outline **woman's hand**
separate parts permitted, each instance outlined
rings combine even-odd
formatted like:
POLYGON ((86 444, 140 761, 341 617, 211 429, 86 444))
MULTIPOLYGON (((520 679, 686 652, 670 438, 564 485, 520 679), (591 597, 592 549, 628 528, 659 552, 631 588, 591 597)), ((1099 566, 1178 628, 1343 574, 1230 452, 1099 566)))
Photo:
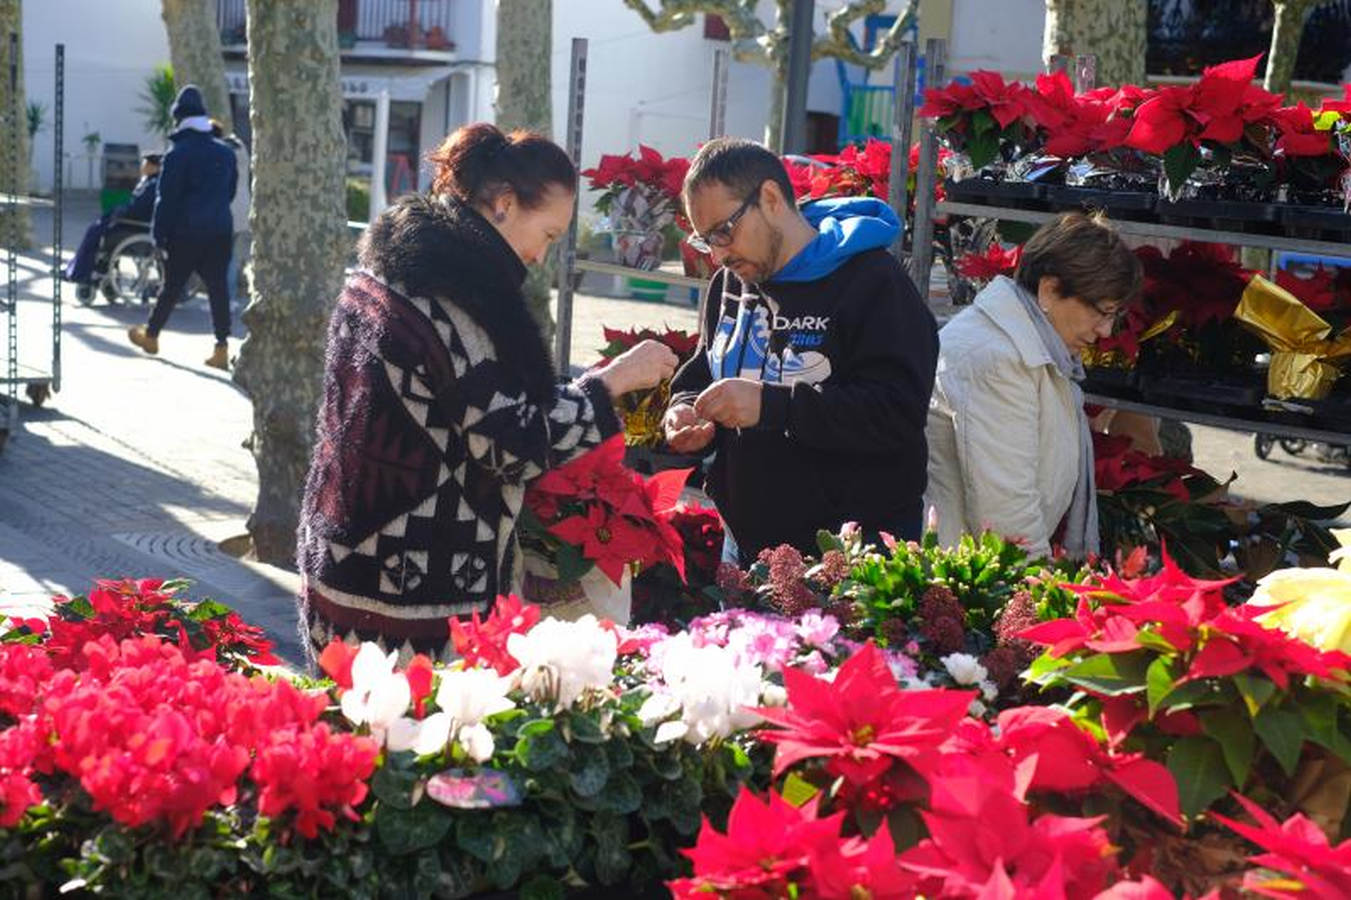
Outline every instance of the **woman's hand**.
POLYGON ((606 386, 612 398, 637 390, 654 387, 673 376, 678 360, 673 351, 658 341, 649 339, 641 342, 617 357, 599 373, 599 377, 606 386))

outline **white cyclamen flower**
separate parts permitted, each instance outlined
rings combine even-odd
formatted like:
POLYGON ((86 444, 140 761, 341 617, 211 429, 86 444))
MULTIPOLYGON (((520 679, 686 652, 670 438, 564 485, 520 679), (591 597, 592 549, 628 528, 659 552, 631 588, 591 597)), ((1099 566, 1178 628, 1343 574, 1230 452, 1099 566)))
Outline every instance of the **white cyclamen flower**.
POLYGON ((353 661, 352 674, 353 687, 342 695, 340 707, 345 717, 354 725, 369 724, 373 736, 382 741, 386 730, 406 713, 411 702, 411 688, 405 675, 394 670, 398 655, 396 650, 387 655, 375 644, 368 642, 362 645, 353 661))
POLYGON ((390 727, 387 743, 391 750, 412 750, 419 756, 440 753, 452 739, 457 740, 471 757, 480 762, 492 756, 494 745, 491 733, 481 722, 484 718, 514 708, 515 704, 507 695, 512 683, 511 678, 499 676, 493 669, 476 668, 465 670, 442 670, 435 700, 440 710, 419 721, 403 717, 390 727))
POLYGON ((508 652, 520 662, 521 687, 537 700, 555 702, 560 709, 568 707, 587 689, 606 689, 612 682, 618 644, 615 632, 601 627, 594 615, 588 614, 573 622, 545 618, 526 634, 511 634, 508 639, 508 652))
POLYGON ((975 685, 987 679, 988 673, 984 666, 972 655, 961 653, 954 653, 942 657, 940 661, 954 681, 959 685, 975 685))
MULTIPOLYGON (((749 709, 760 704, 763 677, 760 665, 740 663, 734 649, 714 646, 694 647, 691 641, 674 640, 664 656, 662 675, 667 691, 681 705, 681 720, 687 727, 683 736, 689 743, 700 744, 715 736, 726 737, 757 724, 761 718, 749 709)), ((667 729, 669 735, 676 729, 667 729)))

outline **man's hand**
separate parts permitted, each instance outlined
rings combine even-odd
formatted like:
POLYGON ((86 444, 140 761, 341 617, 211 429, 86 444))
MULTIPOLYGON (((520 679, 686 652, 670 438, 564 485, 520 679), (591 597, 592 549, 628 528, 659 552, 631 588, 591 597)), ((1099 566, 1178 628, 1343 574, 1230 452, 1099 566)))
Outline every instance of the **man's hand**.
POLYGON ((703 391, 695 401, 694 410, 702 418, 727 428, 740 428, 753 426, 759 423, 761 410, 762 382, 743 378, 719 379, 703 391))
POLYGON ((681 403, 668 408, 664 418, 663 425, 666 443, 673 452, 683 454, 690 454, 703 450, 713 439, 716 429, 714 423, 700 418, 691 404, 681 403))

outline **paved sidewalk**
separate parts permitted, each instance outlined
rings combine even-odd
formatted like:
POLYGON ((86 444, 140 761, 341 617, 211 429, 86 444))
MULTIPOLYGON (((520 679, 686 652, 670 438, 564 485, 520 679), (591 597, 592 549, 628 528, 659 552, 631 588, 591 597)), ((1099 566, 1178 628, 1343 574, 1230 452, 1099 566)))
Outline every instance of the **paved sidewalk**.
MULTIPOLYGON (((193 596, 221 599, 270 632, 284 656, 295 662, 300 654, 292 601, 299 580, 293 572, 231 557, 219 548, 219 541, 242 534, 256 493, 256 470, 250 453, 241 446, 251 431, 251 404, 227 375, 202 365, 213 344, 206 298, 192 299, 176 311, 161 339, 161 355, 149 358, 126 341, 126 328, 145 321, 149 307, 110 305, 100 298, 87 308, 76 302, 72 285, 64 284, 62 390, 39 409, 23 404, 20 425, 0 455, 0 608, 43 606, 52 594, 86 593, 95 577, 185 576, 194 580, 193 596)), ((573 362, 588 364, 603 344, 602 325, 695 328, 696 312, 691 307, 577 296, 573 327, 573 362)), ((50 250, 20 260, 20 360, 47 370, 51 361, 50 250)), ((66 255, 97 211, 93 199, 76 197, 65 206, 66 255)), ((50 212, 42 209, 34 218, 39 242, 50 242, 50 212)), ((236 310, 235 335, 242 334, 236 310)))

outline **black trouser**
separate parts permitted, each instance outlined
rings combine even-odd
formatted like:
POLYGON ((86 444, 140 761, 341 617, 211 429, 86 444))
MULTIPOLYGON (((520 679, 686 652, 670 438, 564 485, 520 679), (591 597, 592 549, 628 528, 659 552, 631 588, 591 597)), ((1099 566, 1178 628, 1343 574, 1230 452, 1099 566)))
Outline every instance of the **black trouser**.
POLYGON ((232 237, 229 232, 208 238, 171 240, 168 244, 163 283, 147 327, 149 336, 157 336, 166 323, 174 307, 181 298, 189 278, 195 272, 202 278, 208 292, 213 328, 217 343, 225 343, 230 333, 231 321, 226 275, 232 248, 232 237))

